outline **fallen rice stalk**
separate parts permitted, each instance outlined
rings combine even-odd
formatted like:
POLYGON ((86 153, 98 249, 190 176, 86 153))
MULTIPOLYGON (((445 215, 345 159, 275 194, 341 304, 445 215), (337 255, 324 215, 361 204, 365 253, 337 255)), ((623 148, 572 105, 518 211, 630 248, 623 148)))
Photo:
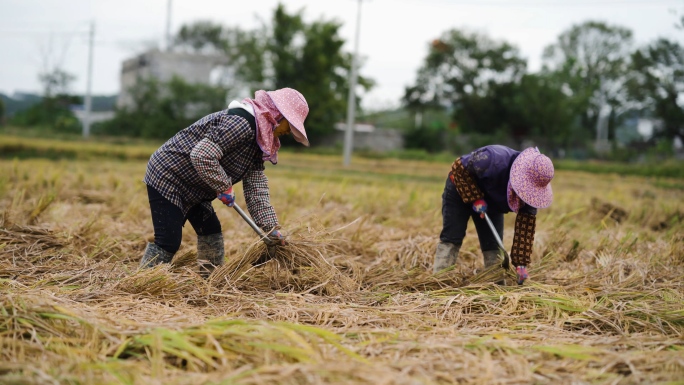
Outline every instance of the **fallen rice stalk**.
POLYGON ((342 273, 338 269, 325 259, 323 252, 326 248, 326 244, 294 240, 283 246, 276 246, 273 255, 269 255, 268 247, 261 242, 251 245, 242 257, 228 260, 224 265, 216 269, 209 278, 210 283, 216 287, 231 286, 242 289, 270 290, 274 288, 280 290, 287 289, 299 292, 308 291, 324 292, 329 295, 340 295, 357 289, 357 283, 342 273))

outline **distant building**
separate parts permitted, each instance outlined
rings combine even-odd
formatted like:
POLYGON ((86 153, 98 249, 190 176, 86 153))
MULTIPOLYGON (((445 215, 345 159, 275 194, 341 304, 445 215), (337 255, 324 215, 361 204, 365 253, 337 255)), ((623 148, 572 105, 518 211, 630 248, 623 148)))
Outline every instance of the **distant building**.
MULTIPOLYGON (((375 130, 375 126, 371 124, 363 123, 356 123, 353 127, 354 132, 372 132, 375 130)), ((346 131, 347 127, 347 123, 337 122, 334 126, 336 130, 341 131, 346 131)))
MULTIPOLYGON (((89 115, 89 121, 91 124, 105 121, 110 120, 115 117, 115 112, 111 110, 107 111, 91 111, 89 115)), ((70 110, 79 121, 83 125, 85 117, 84 105, 70 105, 70 110)))
POLYGON ((201 84, 211 84, 213 70, 228 65, 226 57, 219 55, 193 54, 161 51, 157 49, 153 49, 123 62, 120 80, 120 91, 117 102, 117 107, 131 107, 134 101, 129 91, 141 79, 145 80, 153 78, 163 82, 168 82, 176 75, 188 83, 201 84))
MULTIPOLYGON (((388 128, 376 128, 373 124, 358 123, 353 126, 354 133, 353 138, 353 148, 356 150, 367 150, 379 152, 398 150, 404 148, 404 140, 402 132, 400 130, 388 128)), ((324 146, 343 146, 347 124, 338 122, 335 126, 336 132, 320 140, 320 143, 324 146)))

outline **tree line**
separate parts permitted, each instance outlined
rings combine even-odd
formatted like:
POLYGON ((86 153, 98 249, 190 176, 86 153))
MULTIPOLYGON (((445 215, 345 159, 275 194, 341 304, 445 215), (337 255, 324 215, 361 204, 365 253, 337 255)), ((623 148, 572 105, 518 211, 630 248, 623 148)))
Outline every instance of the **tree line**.
MULTIPOLYGON (((226 107, 226 92, 246 88, 251 91, 242 97, 253 97, 253 92, 259 89, 295 88, 307 97, 310 111, 307 121, 307 129, 311 131, 312 144, 316 145, 316 139, 332 131, 334 124, 342 118, 346 110, 352 55, 342 49, 345 41, 339 36, 340 22, 322 20, 306 23, 303 18, 303 11, 289 13, 281 3, 275 10, 269 23, 253 30, 244 30, 211 22, 202 21, 182 26, 173 40, 173 50, 179 52, 222 54, 230 65, 223 69, 228 81, 214 86, 187 85, 182 79, 174 79, 168 84, 160 84, 153 80, 140 81, 131 91, 136 102, 133 108, 119 110, 114 120, 100 127, 101 132, 127 134, 161 138, 170 136, 198 117, 226 107)), ((368 90, 374 83, 369 79, 360 75, 358 82, 360 88, 368 90)))
POLYGON ((597 138, 612 141, 615 137, 615 128, 627 118, 641 117, 659 119, 663 124, 654 131, 653 140, 678 138, 684 141, 684 111, 679 96, 684 90, 684 48, 677 42, 662 38, 642 47, 635 47, 630 29, 601 22, 588 21, 570 27, 543 51, 543 68, 537 73, 526 72, 527 63, 515 46, 505 41, 497 41, 485 35, 456 29, 447 31, 433 41, 413 86, 407 88, 403 99, 407 107, 415 112, 430 109, 447 109, 461 132, 506 136, 517 142, 529 140, 555 148, 580 147, 597 138))
MULTIPOLYGON (((406 112, 404 123, 408 147, 420 147, 433 151, 448 150, 454 136, 468 135, 520 144, 527 140, 555 149, 583 148, 597 139, 614 140, 618 126, 627 119, 646 117, 659 120, 652 141, 684 139, 684 112, 680 95, 684 90, 684 48, 676 41, 662 38, 640 47, 635 47, 632 30, 593 20, 568 27, 544 50, 541 70, 535 73, 528 71, 526 60, 514 44, 479 33, 460 29, 447 30, 427 44, 428 51, 412 85, 406 88, 401 109, 406 112), (413 118, 436 113, 446 117, 448 124, 436 124, 413 118)), ((342 49, 345 42, 339 35, 341 24, 333 20, 304 21, 303 11, 289 12, 280 3, 269 20, 256 29, 246 30, 204 20, 181 26, 173 41, 173 50, 178 52, 223 54, 230 65, 224 68, 226 81, 211 85, 194 85, 177 78, 165 83, 152 79, 141 79, 131 91, 133 106, 117 110, 115 119, 93 127, 95 133, 165 139, 202 116, 225 107, 225 94, 240 87, 253 90, 292 87, 306 95, 311 109, 306 123, 313 140, 333 131, 334 124, 345 119, 352 55, 342 49)), ((55 74, 42 74, 46 89, 45 108, 58 108, 71 100, 61 91, 72 78, 58 70, 55 74)), ((361 102, 363 92, 372 89, 375 81, 361 74, 356 102, 361 102)), ((43 121, 51 117, 39 114, 43 121)), ((23 116, 25 122, 36 122, 23 116)))

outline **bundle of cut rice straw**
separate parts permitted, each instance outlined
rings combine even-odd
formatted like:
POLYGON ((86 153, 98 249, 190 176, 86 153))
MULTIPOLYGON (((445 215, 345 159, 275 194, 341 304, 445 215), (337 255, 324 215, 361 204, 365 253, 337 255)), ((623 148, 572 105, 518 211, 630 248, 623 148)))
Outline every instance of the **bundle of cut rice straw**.
POLYGON ((251 245, 241 258, 230 259, 214 271, 209 278, 210 284, 218 288, 231 287, 241 290, 269 290, 289 291, 334 295, 339 295, 357 290, 359 284, 338 270, 333 264, 326 260, 325 254, 329 249, 330 243, 301 240, 290 240, 286 245, 273 247, 272 251, 261 241, 251 245))

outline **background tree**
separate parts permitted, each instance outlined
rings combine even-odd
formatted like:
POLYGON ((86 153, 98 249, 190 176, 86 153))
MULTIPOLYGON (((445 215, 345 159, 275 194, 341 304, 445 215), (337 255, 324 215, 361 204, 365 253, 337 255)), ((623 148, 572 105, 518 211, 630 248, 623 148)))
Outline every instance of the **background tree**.
POLYGON ((39 80, 43 87, 43 93, 45 98, 50 98, 56 95, 64 95, 69 94, 69 92, 71 85, 76 79, 74 75, 67 72, 58 67, 56 67, 51 70, 39 74, 39 80))
MULTIPOLYGON (((273 27, 267 50, 271 52, 274 74, 275 88, 292 87, 305 94, 311 110, 306 122, 313 132, 313 143, 316 143, 316 137, 333 131, 334 124, 344 119, 346 113, 349 88, 349 76, 351 69, 352 55, 342 50, 345 42, 339 35, 341 24, 337 22, 320 20, 309 24, 303 23, 301 11, 288 16, 283 6, 279 5, 274 14, 273 27)), ((372 87, 373 81, 359 75, 358 84, 367 90, 372 87)), ((357 95, 357 103, 360 103, 361 96, 357 95)))
POLYGON ((465 132, 494 133, 505 125, 506 115, 501 106, 493 97, 503 85, 516 82, 525 73, 526 63, 520 56, 517 48, 505 42, 496 41, 482 34, 465 32, 458 30, 449 30, 433 42, 421 68, 419 69, 415 85, 407 88, 405 92, 404 101, 409 108, 416 110, 425 108, 446 107, 452 109, 454 119, 465 132))
POLYGON ((154 79, 142 80, 129 90, 133 99, 132 108, 119 109, 112 120, 96 124, 93 131, 100 134, 162 139, 167 139, 207 114, 221 110, 225 108, 225 96, 228 91, 225 87, 200 84, 190 84, 175 76, 170 82, 162 83, 154 79))
POLYGON ((502 105, 501 110, 505 112, 505 118, 511 129, 512 136, 519 144, 525 139, 532 140, 539 145, 552 149, 566 148, 580 144, 574 134, 575 117, 573 113, 572 101, 559 89, 553 80, 546 76, 534 74, 525 74, 518 83, 509 83, 504 85, 493 95, 493 99, 499 101, 502 105))
MULTIPOLYGON (((271 26, 263 29, 265 48, 263 54, 264 72, 264 83, 274 88, 291 87, 296 89, 306 96, 310 111, 307 121, 307 130, 312 130, 311 140, 314 144, 323 135, 334 131, 334 124, 344 119, 347 109, 348 81, 351 68, 352 55, 343 51, 344 41, 339 34, 341 24, 336 21, 319 20, 312 23, 306 23, 303 19, 303 10, 289 14, 280 3, 274 12, 271 26)), ((367 90, 373 86, 373 81, 362 76, 358 76, 358 86, 367 90)), ((357 104, 362 98, 357 95, 357 104)))
MULTIPOLYGON (((554 77, 558 83, 558 88, 563 89, 570 97, 578 115, 581 116, 581 127, 588 133, 594 133, 597 128, 599 114, 607 115, 612 111, 618 113, 629 107, 625 85, 632 43, 632 33, 629 29, 617 26, 610 26, 602 22, 589 21, 574 26, 560 35, 556 43, 549 46, 543 52, 543 73, 554 77)), ((611 132, 608 137, 614 137, 611 132)))
MULTIPOLYGON (((348 79, 351 67, 352 55, 342 50, 345 42, 339 35, 341 24, 335 21, 319 20, 309 24, 303 20, 303 11, 288 13, 283 4, 279 4, 275 10, 270 24, 248 31, 228 28, 206 22, 183 26, 175 40, 177 47, 202 51, 220 49, 225 53, 230 64, 229 72, 233 78, 233 84, 248 85, 252 93, 258 89, 272 89, 290 87, 299 90, 307 99, 310 109, 306 122, 307 130, 311 132, 311 142, 315 144, 319 136, 334 131, 334 124, 344 118, 347 107, 348 79)), ((369 79, 359 75, 358 83, 361 88, 368 90, 374 83, 369 79)), ((360 105, 360 95, 356 100, 360 105)))
POLYGON ((262 86, 264 82, 264 53, 266 49, 264 40, 266 33, 264 27, 250 31, 244 31, 237 27, 229 27, 210 21, 199 21, 183 25, 173 40, 174 44, 173 50, 195 53, 212 54, 221 54, 226 56, 228 64, 222 75, 222 80, 227 80, 226 84, 237 86, 240 81, 245 82, 253 88, 262 86))
POLYGON ((684 48, 679 43, 662 38, 648 46, 636 51, 632 58, 633 71, 629 89, 634 98, 644 103, 644 107, 653 111, 654 115, 663 121, 662 131, 655 131, 653 135, 671 139, 678 138, 684 142, 684 104, 680 95, 684 95, 684 48))
POLYGON ((79 133, 81 130, 81 125, 71 110, 71 105, 80 105, 82 101, 81 97, 69 94, 70 87, 76 77, 58 67, 54 67, 53 69, 39 74, 39 80, 42 84, 44 94, 41 102, 33 105, 27 109, 19 112, 14 115, 10 123, 23 127, 33 126, 62 133, 79 133))
POLYGON ((3 125, 5 120, 5 107, 4 103, 2 99, 0 99, 0 125, 3 125))
POLYGON ((196 53, 220 53, 224 51, 227 42, 226 35, 228 32, 222 25, 211 21, 202 20, 187 25, 183 25, 178 32, 173 40, 172 50, 176 51, 181 50, 196 53))

